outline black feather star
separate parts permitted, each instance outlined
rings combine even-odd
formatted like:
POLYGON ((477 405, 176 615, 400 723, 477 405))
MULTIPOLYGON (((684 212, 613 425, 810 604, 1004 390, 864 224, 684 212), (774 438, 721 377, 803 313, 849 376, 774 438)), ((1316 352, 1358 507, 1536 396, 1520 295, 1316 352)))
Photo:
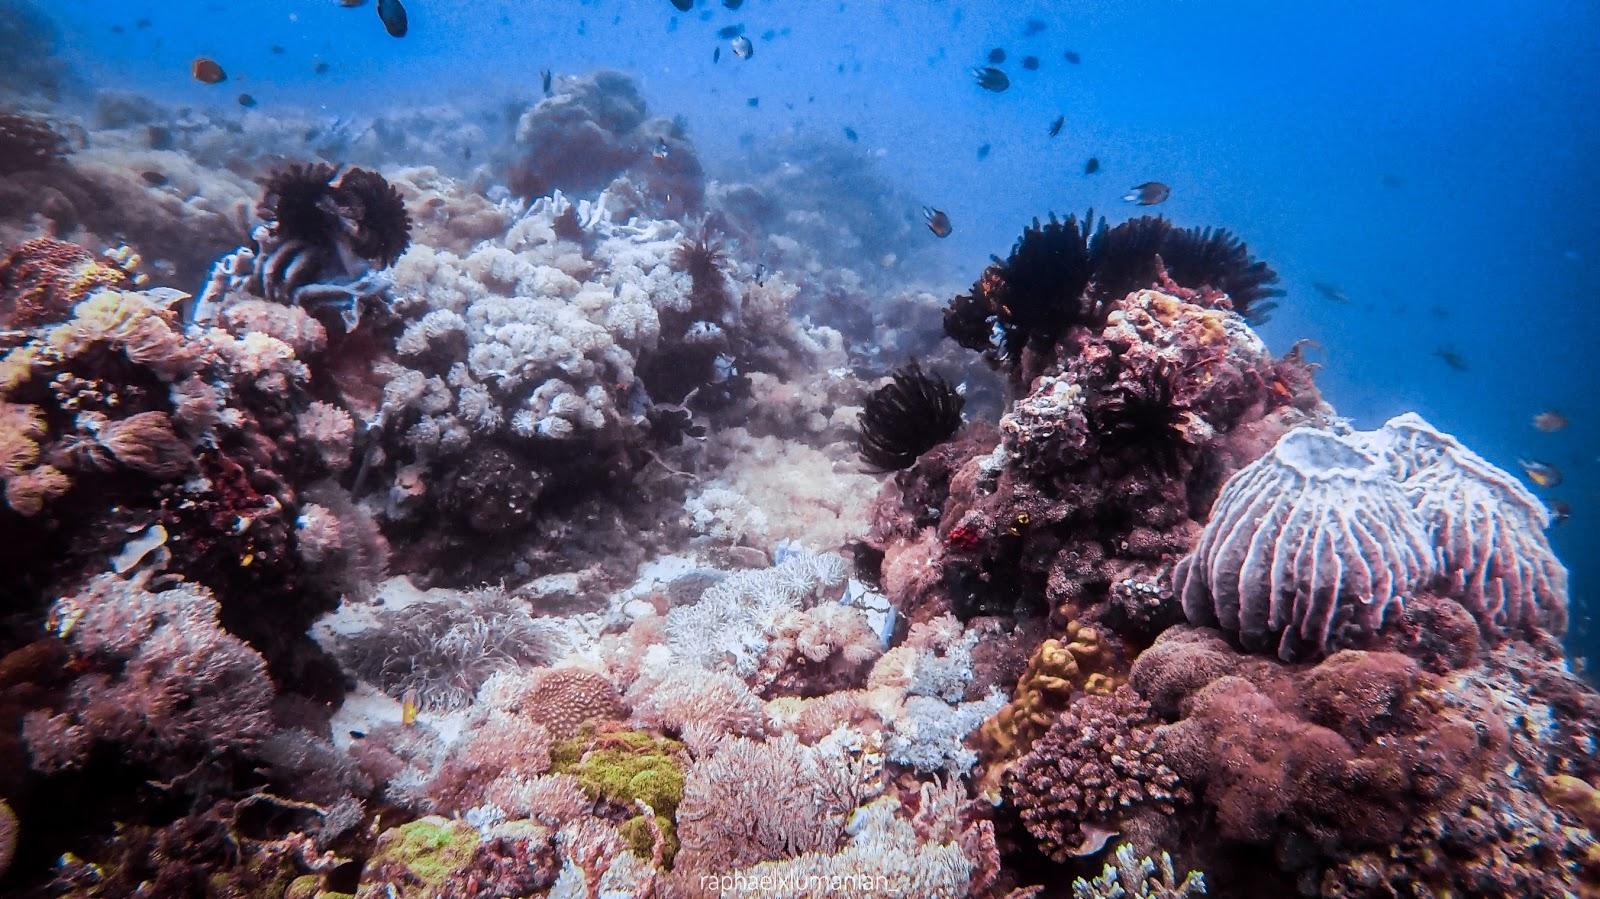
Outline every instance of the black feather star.
POLYGON ((337 171, 333 165, 316 163, 312 164, 293 164, 271 176, 267 181, 256 214, 265 221, 272 222, 277 235, 285 241, 300 241, 316 247, 332 246, 342 232, 341 219, 331 183, 337 171))
POLYGON ((1272 287, 1278 280, 1277 273, 1264 262, 1252 259, 1244 242, 1225 229, 1191 228, 1186 230, 1173 229, 1165 236, 1160 249, 1161 260, 1173 282, 1192 288, 1209 287, 1227 294, 1235 310, 1253 325, 1263 324, 1276 304, 1271 298, 1283 296, 1283 291, 1272 287))
POLYGON ((860 415, 859 449, 865 462, 881 471, 897 471, 910 467, 923 453, 950 438, 960 427, 964 399, 957 390, 940 376, 923 372, 917 363, 913 362, 894 371, 891 382, 875 391, 869 396, 860 415))
POLYGON ((382 268, 392 265, 407 248, 410 238, 410 220, 403 200, 398 191, 378 173, 366 169, 352 168, 344 173, 335 187, 337 204, 345 219, 354 224, 351 245, 356 254, 382 268))

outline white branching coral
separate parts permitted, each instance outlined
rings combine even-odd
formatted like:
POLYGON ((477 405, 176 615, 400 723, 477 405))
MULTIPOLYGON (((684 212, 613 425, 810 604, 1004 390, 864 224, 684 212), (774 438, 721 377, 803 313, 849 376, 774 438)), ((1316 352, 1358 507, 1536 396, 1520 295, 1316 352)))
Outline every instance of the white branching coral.
POLYGON ((1116 847, 1114 861, 1107 864, 1100 875, 1091 880, 1079 878, 1072 883, 1073 899, 1187 899, 1207 894, 1203 873, 1192 871, 1179 880, 1168 852, 1164 851, 1154 858, 1139 856, 1132 844, 1122 843, 1116 847))

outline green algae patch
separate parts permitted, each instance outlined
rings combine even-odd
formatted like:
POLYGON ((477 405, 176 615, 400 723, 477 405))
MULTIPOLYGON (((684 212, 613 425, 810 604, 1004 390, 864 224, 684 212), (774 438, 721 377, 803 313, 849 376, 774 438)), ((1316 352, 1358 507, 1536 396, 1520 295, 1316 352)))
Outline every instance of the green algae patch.
MULTIPOLYGON (((363 889, 358 895, 369 895, 368 886, 392 884, 417 890, 420 895, 434 895, 442 892, 451 874, 469 866, 480 840, 478 831, 464 822, 450 820, 437 816, 428 816, 384 832, 379 838, 373 855, 363 876, 363 889)), ((380 890, 370 895, 383 895, 380 890)))
POLYGON ((658 815, 671 818, 682 798, 684 783, 681 743, 644 732, 629 731, 603 734, 579 760, 555 770, 575 777, 589 796, 633 809, 641 799, 658 815))
MULTIPOLYGON (((646 860, 653 858, 655 837, 645 816, 641 814, 628 819, 618 829, 632 853, 646 860)), ((679 846, 672 818, 656 815, 655 819, 663 840, 662 863, 664 867, 670 868, 679 846)))

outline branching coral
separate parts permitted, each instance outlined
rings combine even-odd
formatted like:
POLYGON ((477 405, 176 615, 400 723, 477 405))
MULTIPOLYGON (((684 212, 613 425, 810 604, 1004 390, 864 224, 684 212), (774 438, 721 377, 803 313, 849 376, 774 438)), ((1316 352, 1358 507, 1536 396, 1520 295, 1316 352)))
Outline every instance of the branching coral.
POLYGON ((1384 464, 1353 441, 1319 429, 1300 428, 1284 436, 1269 454, 1236 474, 1223 489, 1195 552, 1179 563, 1173 580, 1191 622, 1217 622, 1251 649, 1273 646, 1283 659, 1322 653, 1341 641, 1378 632, 1393 603, 1434 576, 1434 554, 1420 519, 1384 464))
POLYGON ((1006 775, 1007 791, 1026 828, 1046 854, 1060 863, 1085 852, 1085 844, 1093 844, 1092 831, 1102 831, 1133 809, 1147 804, 1168 815, 1190 798, 1155 743, 1149 705, 1126 687, 1108 696, 1085 696, 1072 704, 1006 775))
POLYGON ((1076 879, 1072 885, 1074 899, 1189 899, 1207 894, 1204 874, 1191 870, 1180 881, 1169 854, 1163 850, 1157 857, 1139 856, 1132 844, 1122 843, 1115 848, 1113 862, 1107 863, 1101 874, 1092 880, 1076 879))
POLYGON ((910 466, 924 452, 951 437, 960 427, 964 397, 940 376, 925 374, 915 362, 892 372, 892 381, 872 393, 859 416, 860 424, 859 446, 862 457, 871 465, 883 471, 901 470, 910 466))

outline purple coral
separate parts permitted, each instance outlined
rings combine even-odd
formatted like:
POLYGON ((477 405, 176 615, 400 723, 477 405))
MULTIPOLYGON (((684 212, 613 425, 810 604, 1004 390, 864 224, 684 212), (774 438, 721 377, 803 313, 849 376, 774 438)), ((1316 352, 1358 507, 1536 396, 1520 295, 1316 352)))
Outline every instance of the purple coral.
POLYGON ((1493 465, 1418 416, 1410 413, 1392 419, 1370 439, 1373 447, 1387 457, 1405 493, 1410 497, 1431 541, 1438 547, 1441 574, 1449 580, 1449 593, 1471 611, 1485 631, 1498 636, 1510 631, 1562 633, 1567 622, 1567 573, 1554 554, 1544 533, 1551 520, 1547 508, 1509 473, 1493 465))
POLYGON ((1189 801, 1189 795, 1156 747, 1149 704, 1126 686, 1108 696, 1086 695, 1064 712, 1007 774, 1009 793, 1027 830, 1051 858, 1061 862, 1081 853, 1081 847, 1106 831, 1105 824, 1133 807, 1151 805, 1170 815, 1178 803, 1189 801))
POLYGON ((1363 449, 1359 440, 1304 426, 1284 435, 1268 454, 1235 474, 1224 486, 1194 552, 1177 564, 1173 584, 1192 623, 1214 624, 1237 634, 1245 648, 1260 649, 1276 636, 1281 659, 1325 652, 1348 631, 1370 634, 1379 630, 1391 605, 1435 574, 1435 554, 1411 501, 1381 460, 1363 449))
POLYGON ((109 574, 96 577, 81 593, 61 599, 52 610, 52 620, 73 651, 73 670, 84 672, 74 683, 65 704, 53 713, 31 712, 23 730, 37 769, 52 770, 79 765, 95 740, 116 744, 123 757, 151 764, 161 770, 181 771, 208 754, 253 747, 271 731, 270 707, 275 694, 262 656, 222 628, 218 620, 219 604, 205 588, 187 584, 161 592, 152 592, 139 580, 127 581, 109 574))

